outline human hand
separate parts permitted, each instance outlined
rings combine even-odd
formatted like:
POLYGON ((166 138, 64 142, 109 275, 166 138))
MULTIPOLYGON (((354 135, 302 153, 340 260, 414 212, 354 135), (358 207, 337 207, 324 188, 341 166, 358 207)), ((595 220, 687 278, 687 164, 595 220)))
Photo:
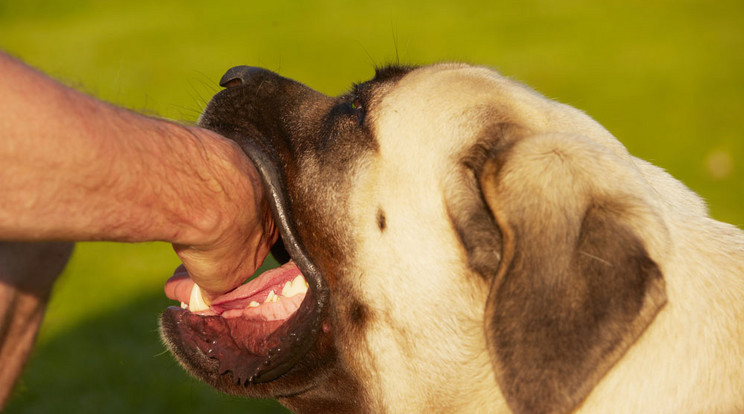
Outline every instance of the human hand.
POLYGON ((5 240, 28 241, 66 240, 75 241, 107 240, 124 242, 167 241, 173 244, 191 278, 208 297, 215 297, 240 285, 263 261, 278 236, 256 169, 237 144, 211 131, 146 116, 100 101, 65 86, 0 52, 0 111, 4 116, 0 131, 0 181, 3 185, 0 203, 0 237, 5 240))
MULTIPOLYGON (((210 160, 217 170, 214 175, 220 182, 204 182, 208 186, 215 186, 214 206, 210 209, 215 215, 203 224, 203 235, 199 241, 195 240, 190 243, 174 244, 174 249, 183 263, 176 271, 174 275, 182 279, 179 289, 190 289, 194 286, 188 280, 197 284, 208 301, 237 287, 254 273, 268 255, 271 247, 278 240, 278 232, 269 208, 258 173, 252 163, 234 142, 219 137, 208 141, 213 145, 205 150, 211 153, 210 160)), ((207 131, 197 129, 197 133, 206 133, 207 131)))

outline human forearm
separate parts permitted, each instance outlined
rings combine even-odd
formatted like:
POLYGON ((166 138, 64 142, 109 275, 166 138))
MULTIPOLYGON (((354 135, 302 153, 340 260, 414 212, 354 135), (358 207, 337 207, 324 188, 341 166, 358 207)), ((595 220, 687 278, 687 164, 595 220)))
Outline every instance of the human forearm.
POLYGON ((54 282, 64 267, 74 246, 70 243, 18 243, 0 242, 0 368, 0 412, 7 400, 32 348, 44 315, 45 308, 54 282))
POLYGON ((58 272, 46 271, 59 264, 53 255, 63 249, 62 265, 69 254, 71 244, 51 244, 3 243, 3 240, 26 241, 58 240, 73 241, 103 240, 133 242, 161 240, 172 243, 190 276, 209 298, 236 287, 252 274, 268 254, 277 234, 266 204, 256 170, 237 145, 209 131, 147 117, 100 101, 66 87, 0 52, 0 364, 4 369, 0 378, 0 410, 25 361, 42 318, 48 293, 58 272))
POLYGON ((224 212, 206 208, 228 195, 221 194, 220 169, 233 167, 222 158, 230 156, 229 144, 194 135, 185 127, 143 116, 99 101, 59 84, 21 64, 0 54, 0 89, 4 92, 0 97, 0 180, 5 194, 0 200, 0 234, 6 239, 29 240, 51 239, 136 241, 157 240, 190 243, 215 226, 224 212))
POLYGON ((151 118, 107 104, 59 84, 53 80, 0 53, 0 142, 0 239, 25 241, 44 240, 101 240, 134 242, 158 240, 172 242, 193 280, 211 297, 238 285, 260 265, 277 236, 255 168, 236 144, 208 131, 151 118))

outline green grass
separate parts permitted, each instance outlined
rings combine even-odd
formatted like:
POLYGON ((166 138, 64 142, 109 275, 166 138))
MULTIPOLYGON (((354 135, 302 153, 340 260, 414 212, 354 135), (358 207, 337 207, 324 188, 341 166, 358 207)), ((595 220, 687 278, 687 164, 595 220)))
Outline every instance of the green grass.
MULTIPOLYGON (((492 66, 553 98, 583 109, 613 132, 634 154, 662 166, 708 200, 713 217, 742 226, 744 219, 744 6, 740 0, 610 1, 583 0, 463 1, 297 1, 259 2, 144 0, 81 1, 0 0, 0 47, 63 81, 106 100, 137 110, 191 123, 217 87, 217 81, 227 68, 241 63, 267 67, 332 95, 345 91, 351 83, 371 77, 374 65, 397 61, 418 64, 454 59, 492 66)), ((32 361, 7 412, 14 413, 181 412, 269 412, 277 406, 269 402, 252 403, 223 396, 188 378, 164 351, 156 335, 156 317, 168 303, 160 288, 178 261, 165 244, 125 245, 101 243, 80 245, 56 291, 32 361)))

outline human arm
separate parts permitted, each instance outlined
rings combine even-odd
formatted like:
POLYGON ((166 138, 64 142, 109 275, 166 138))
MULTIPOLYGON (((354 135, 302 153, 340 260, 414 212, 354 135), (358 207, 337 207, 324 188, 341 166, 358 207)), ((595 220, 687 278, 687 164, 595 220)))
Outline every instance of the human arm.
POLYGON ((103 240, 129 242, 164 241, 172 243, 192 278, 208 296, 216 296, 242 283, 263 261, 277 237, 256 170, 237 145, 209 131, 147 117, 100 101, 62 85, 0 52, 0 143, 0 182, 3 188, 0 198, 0 239, 22 241, 59 240, 103 240))
POLYGON ((13 385, 20 375, 32 348, 42 320, 53 284, 67 262, 73 248, 73 243, 55 242, 23 243, 15 242, 0 242, 0 368, 0 411, 2 411, 13 389, 13 385))

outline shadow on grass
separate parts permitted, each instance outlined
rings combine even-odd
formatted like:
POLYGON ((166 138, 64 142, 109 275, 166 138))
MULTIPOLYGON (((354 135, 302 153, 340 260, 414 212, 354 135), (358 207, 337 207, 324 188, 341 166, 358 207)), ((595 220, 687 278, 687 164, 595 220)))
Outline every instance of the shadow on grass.
POLYGON ((161 343, 157 329, 159 312, 174 303, 160 294, 140 298, 108 313, 96 315, 72 328, 49 339, 38 346, 10 402, 4 413, 141 413, 237 413, 287 413, 276 401, 242 399, 223 395, 187 375, 161 343))

